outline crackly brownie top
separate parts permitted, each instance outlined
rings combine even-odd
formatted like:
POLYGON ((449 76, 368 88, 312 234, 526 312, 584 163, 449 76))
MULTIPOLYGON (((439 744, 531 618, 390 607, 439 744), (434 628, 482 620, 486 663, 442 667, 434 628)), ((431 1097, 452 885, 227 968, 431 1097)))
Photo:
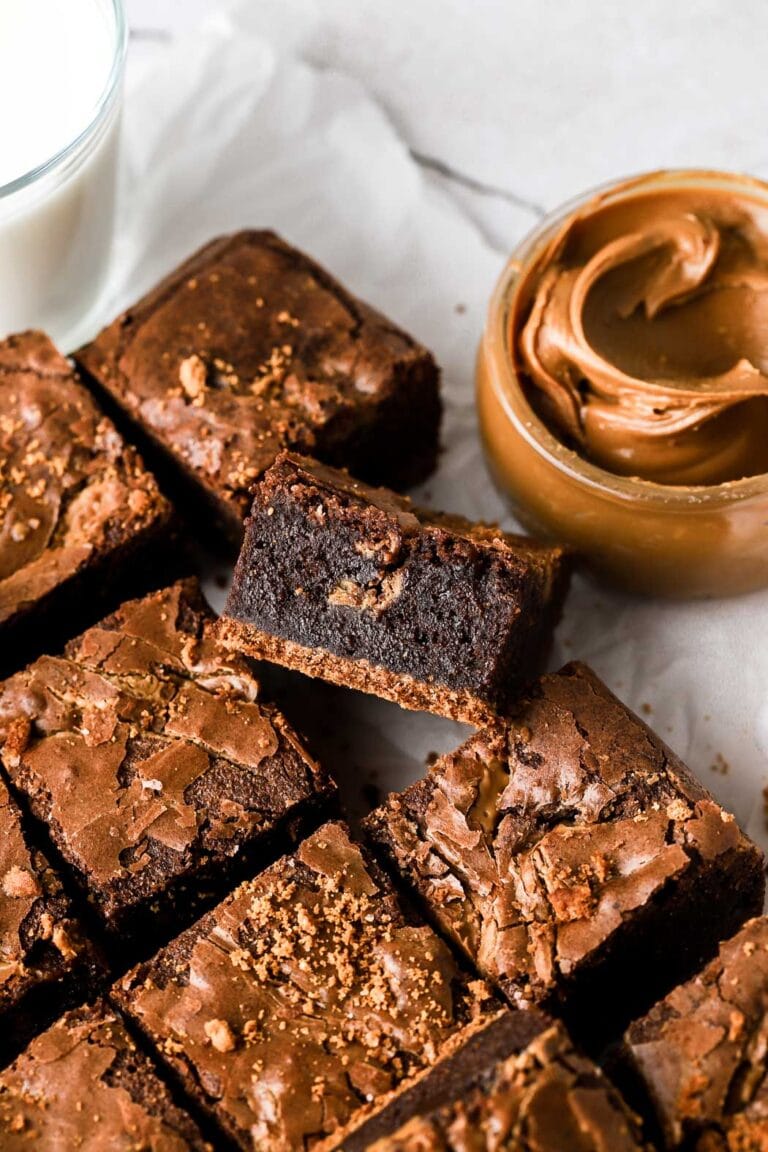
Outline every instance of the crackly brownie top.
POLYGON ((78 353, 78 360, 214 490, 246 511, 248 487, 285 445, 310 450, 333 435, 333 427, 354 411, 370 409, 397 384, 396 374, 429 355, 405 334, 347 292, 319 266, 270 232, 248 231, 212 242, 133 308, 104 330, 93 344, 78 353))
POLYGON ((637 1120, 592 1062, 576 1052, 563 1028, 554 1024, 530 1042, 525 1049, 482 1069, 469 1066, 462 1091, 433 1111, 413 1117, 395 1133, 376 1142, 369 1152, 574 1152, 639 1152, 643 1145, 637 1120))
POLYGON ((0 780, 0 1010, 15 1003, 28 989, 42 981, 59 976, 76 962, 85 947, 78 927, 72 919, 70 906, 58 878, 41 853, 29 844, 21 822, 20 812, 0 780))
POLYGON ((492 726, 436 762, 426 778, 388 801, 368 818, 367 825, 426 900, 444 927, 463 945, 485 973, 522 1000, 545 996, 609 938, 627 916, 688 870, 692 857, 713 859, 743 842, 736 824, 691 777, 674 755, 582 665, 569 665, 558 674, 544 677, 519 704, 511 721, 492 726))
POLYGON ((691 1133, 704 1132, 698 1147, 702 1152, 764 1152, 768 1147, 768 1081, 766 1059, 768 1048, 768 918, 756 918, 720 947, 718 956, 690 981, 676 988, 643 1018, 631 1025, 625 1036, 626 1046, 646 1083, 669 1143, 676 1145, 691 1133))
POLYGON ((431 1064, 444 1049, 470 1030, 492 1002, 484 984, 462 977, 448 949, 428 928, 406 919, 388 882, 370 865, 341 823, 330 823, 308 838, 296 852, 246 884, 152 960, 128 975, 121 983, 121 1000, 153 1036, 166 1038, 161 1048, 192 1075, 215 1102, 220 1119, 257 1149, 278 1152, 315 1145, 358 1120, 371 1102, 379 1102, 405 1078, 431 1064))
POLYGON ((41 332, 12 336, 0 344, 0 623, 14 616, 25 604, 36 601, 81 569, 95 553, 109 552, 167 513, 167 506, 134 450, 126 446, 110 421, 102 415, 65 360, 41 332))
POLYGON ((259 686, 246 661, 223 650, 212 632, 212 619, 194 581, 186 581, 122 606, 120 610, 70 643, 61 657, 44 657, 0 686, 0 755, 11 776, 28 795, 35 813, 47 822, 64 855, 87 875, 89 889, 107 903, 124 904, 187 867, 192 853, 231 849, 258 830, 267 828, 326 782, 277 710, 259 701, 259 686))
POLYGON ((117 1015, 102 1005, 68 1013, 34 1041, 0 1077, 0 1144, 5 1152, 62 1152, 66 1149, 85 1152, 204 1152, 206 1146, 192 1121, 175 1104, 147 1060, 137 1049, 117 1015))

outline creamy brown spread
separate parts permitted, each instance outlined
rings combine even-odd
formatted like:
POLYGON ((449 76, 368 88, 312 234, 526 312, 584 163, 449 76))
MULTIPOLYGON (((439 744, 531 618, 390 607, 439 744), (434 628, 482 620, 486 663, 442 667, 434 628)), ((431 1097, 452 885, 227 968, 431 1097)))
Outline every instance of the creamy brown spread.
POLYGON ((523 276, 512 318, 513 353, 531 404, 556 435, 593 462, 613 472, 669 484, 715 484, 768 472, 768 198, 712 181, 672 181, 668 175, 642 178, 598 196, 566 218, 523 276))

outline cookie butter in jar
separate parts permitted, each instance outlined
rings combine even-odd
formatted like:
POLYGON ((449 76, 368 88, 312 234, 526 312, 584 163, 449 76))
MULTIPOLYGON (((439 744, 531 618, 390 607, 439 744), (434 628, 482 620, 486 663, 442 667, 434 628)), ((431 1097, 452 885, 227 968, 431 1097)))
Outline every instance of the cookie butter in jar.
POLYGON ((768 185, 742 176, 696 171, 668 171, 637 177, 588 195, 546 219, 513 255, 494 292, 478 359, 478 405, 482 433, 492 473, 526 525, 574 546, 592 570, 632 590, 668 596, 715 596, 741 593, 768 585, 768 185))

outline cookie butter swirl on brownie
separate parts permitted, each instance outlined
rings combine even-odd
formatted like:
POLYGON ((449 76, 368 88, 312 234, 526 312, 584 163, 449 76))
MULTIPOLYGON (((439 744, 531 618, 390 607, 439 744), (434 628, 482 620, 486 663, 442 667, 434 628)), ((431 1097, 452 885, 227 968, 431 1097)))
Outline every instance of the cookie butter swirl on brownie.
POLYGON ((57 847, 111 931, 119 932, 130 922, 154 933, 166 912, 187 921, 194 898, 222 881, 237 860, 326 798, 333 788, 277 709, 259 699, 259 685, 246 661, 227 653, 212 634, 212 620, 195 581, 187 581, 128 604, 69 644, 61 657, 45 657, 0 685, 0 761, 39 819, 45 822, 57 847))
POLYGON ((541 679, 514 708, 510 722, 488 726, 456 751, 437 760, 425 778, 390 799, 365 820, 369 835, 425 902, 437 922, 513 1003, 555 1004, 577 1019, 586 1010, 591 1036, 614 1017, 627 1019, 635 1002, 650 1004, 656 987, 670 983, 762 904, 762 855, 663 743, 615 698, 587 667, 575 664, 541 679), (594 997, 600 998, 600 1020, 594 1020, 594 997))
MULTIPOLYGON (((62 591, 88 579, 88 593, 102 593, 105 573, 134 553, 138 545, 166 528, 170 509, 134 449, 124 443, 111 422, 100 411, 69 365, 43 333, 28 332, 0 342, 0 634, 10 639, 12 625, 17 630, 23 619, 49 604, 66 613, 73 605, 60 599, 62 591)), ((0 653, 0 666, 6 666, 12 658, 7 650, 0 653)))
POLYGON ((567 218, 543 248, 522 280, 512 320, 513 352, 532 404, 558 435, 592 461, 613 472, 671 484, 714 484, 768 472, 768 353, 765 336, 768 319, 768 209, 742 189, 659 184, 637 188, 634 181, 596 197, 567 218))
POLYGON ((487 1021, 489 1011, 502 1011, 482 982, 467 980, 446 945, 402 908, 390 884, 352 841, 344 825, 331 822, 302 843, 298 851, 244 885, 149 962, 128 973, 114 990, 120 1002, 239 1148, 271 1152, 346 1147, 345 1138, 392 1095, 487 1021))
POLYGON ((440 414, 437 369, 429 353, 407 334, 349 292, 316 263, 269 231, 247 231, 212 241, 78 353, 76 359, 135 424, 145 440, 180 479, 187 478, 180 494, 194 496, 192 515, 198 518, 201 495, 213 510, 220 528, 238 544, 251 486, 283 447, 312 452, 329 463, 343 464, 362 477, 404 486, 424 479, 435 465, 440 414))

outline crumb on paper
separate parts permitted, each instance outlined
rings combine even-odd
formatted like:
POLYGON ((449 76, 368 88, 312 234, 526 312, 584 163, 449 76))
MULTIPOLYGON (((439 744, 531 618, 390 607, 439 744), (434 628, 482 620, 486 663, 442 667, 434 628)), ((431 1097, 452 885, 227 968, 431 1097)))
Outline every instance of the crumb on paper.
POLYGON ((710 766, 710 770, 720 775, 728 775, 730 771, 730 764, 721 753, 718 752, 710 766))
POLYGON ((653 709, 652 705, 648 702, 643 702, 641 705, 641 710, 644 715, 650 715, 653 713, 653 709))

